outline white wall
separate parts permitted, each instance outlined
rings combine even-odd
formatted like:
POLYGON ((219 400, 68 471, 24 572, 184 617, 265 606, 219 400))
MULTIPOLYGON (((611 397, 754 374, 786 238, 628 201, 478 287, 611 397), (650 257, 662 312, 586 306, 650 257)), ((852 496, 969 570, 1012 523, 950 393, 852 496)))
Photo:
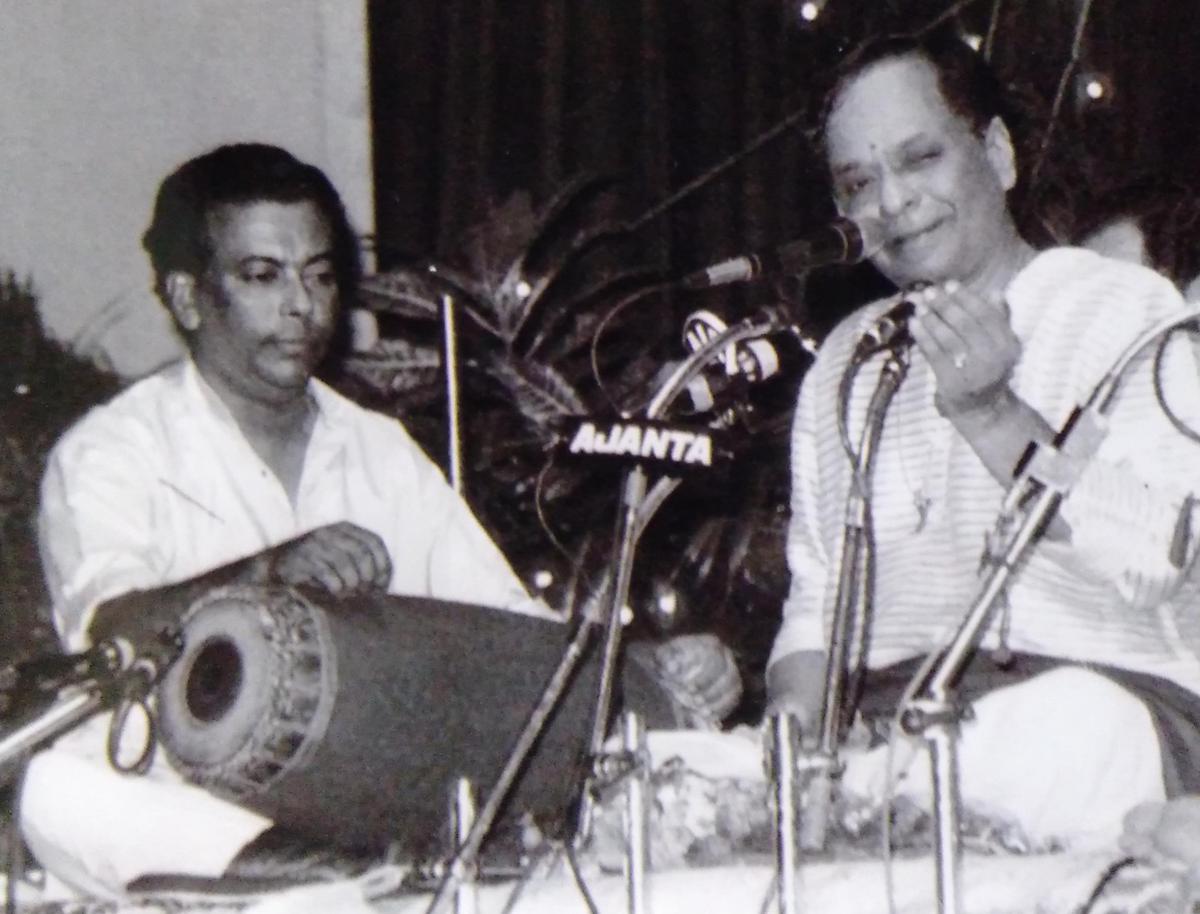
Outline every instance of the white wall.
POLYGON ((160 179, 185 159, 223 142, 252 139, 276 143, 326 170, 343 194, 357 229, 373 231, 365 0, 0 0, 0 266, 33 277, 48 331, 129 376, 143 374, 179 352, 169 321, 150 291, 151 275, 140 241, 160 179))

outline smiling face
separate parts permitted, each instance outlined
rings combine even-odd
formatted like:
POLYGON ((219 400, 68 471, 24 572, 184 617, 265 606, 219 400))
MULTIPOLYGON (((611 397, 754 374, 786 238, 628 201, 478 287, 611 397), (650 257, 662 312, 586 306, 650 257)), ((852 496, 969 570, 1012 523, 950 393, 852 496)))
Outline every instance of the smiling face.
POLYGON ((940 90, 934 65, 919 55, 880 60, 851 79, 839 93, 827 120, 825 139, 835 198, 841 213, 852 218, 874 217, 882 222, 886 242, 871 260, 888 279, 902 287, 917 281, 940 282, 955 278, 966 285, 981 283, 999 256, 1018 239, 1007 209, 1006 192, 1015 184, 1016 174, 1012 145, 1002 121, 994 118, 981 135, 973 130, 967 120, 950 108, 940 90))
POLYGON ((193 358, 202 374, 217 388, 263 404, 283 403, 306 392, 308 380, 326 351, 337 318, 338 296, 330 229, 315 203, 258 202, 247 204, 220 204, 207 214, 210 259, 200 276, 177 275, 170 281, 172 306, 182 326, 187 329, 193 358))

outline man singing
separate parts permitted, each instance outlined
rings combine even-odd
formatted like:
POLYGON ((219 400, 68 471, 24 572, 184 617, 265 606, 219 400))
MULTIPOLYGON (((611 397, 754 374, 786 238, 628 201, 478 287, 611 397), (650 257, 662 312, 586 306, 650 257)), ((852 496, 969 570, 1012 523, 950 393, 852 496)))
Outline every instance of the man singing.
MULTIPOLYGON (((1151 272, 1076 249, 1037 251, 1020 235, 1006 198, 1018 180, 1018 166, 999 84, 982 59, 954 34, 875 41, 847 60, 826 102, 822 136, 837 207, 846 217, 879 219, 886 239, 871 261, 898 289, 916 288, 910 369, 885 418, 870 497, 876 564, 862 712, 890 716, 920 657, 945 644, 979 591, 985 543, 1017 464, 1030 442, 1048 443, 1131 341, 1150 325, 1184 307, 1170 283, 1151 272)), ((1195 505, 1200 451, 1173 428, 1156 404, 1148 355, 1136 362, 1121 388, 1108 436, 1010 586, 962 683, 975 717, 963 726, 960 758, 964 801, 1016 821, 1036 840, 1108 840, 1118 833, 1122 814, 1139 801, 1199 786, 1200 661, 1177 623, 1192 609, 1172 602, 1197 551, 1195 505)), ((898 302, 891 297, 848 319, 830 336, 802 387, 793 431, 793 511, 788 548, 793 581, 767 673, 772 702, 814 725, 820 703, 851 469, 838 432, 838 388, 863 331, 898 302)), ((1172 347, 1163 366, 1164 388, 1194 418, 1200 402, 1195 363, 1172 347)), ((848 400, 850 441, 857 443, 884 357, 879 355, 860 370, 848 400)), ((851 760, 844 781, 850 791, 878 792, 884 783, 882 749, 851 760)), ((928 773, 912 771, 898 785, 903 793, 928 794, 928 773)))

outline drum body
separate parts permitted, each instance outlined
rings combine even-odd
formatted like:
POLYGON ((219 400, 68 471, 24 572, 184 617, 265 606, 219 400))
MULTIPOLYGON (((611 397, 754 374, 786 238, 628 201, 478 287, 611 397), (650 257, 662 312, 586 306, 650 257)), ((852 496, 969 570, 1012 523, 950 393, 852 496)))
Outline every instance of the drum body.
MULTIPOLYGON (((174 767, 193 782, 310 837, 355 849, 394 845, 413 857, 445 854, 450 791, 458 777, 469 778, 481 804, 567 646, 568 628, 552 621, 485 608, 426 599, 385 596, 352 598, 330 613, 309 597, 291 589, 231 588, 214 592, 194 605, 184 625, 185 651, 161 682, 158 695, 162 742, 174 767)), ((591 650, 549 722, 505 806, 495 835, 511 832, 524 813, 554 831, 563 824, 582 780, 598 679, 598 650, 591 650)), ((672 718, 666 698, 632 664, 623 679, 625 691, 635 691, 651 725, 668 725, 672 718)))

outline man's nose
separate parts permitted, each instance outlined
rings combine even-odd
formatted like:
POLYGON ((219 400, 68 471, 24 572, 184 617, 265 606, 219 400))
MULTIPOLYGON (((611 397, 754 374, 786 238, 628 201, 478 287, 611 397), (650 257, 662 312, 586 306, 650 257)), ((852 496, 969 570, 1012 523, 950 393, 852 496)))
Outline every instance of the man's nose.
POLYGON ((905 176, 891 172, 886 172, 881 176, 879 191, 879 202, 881 215, 892 216, 900 214, 916 200, 917 193, 912 183, 905 176))
POLYGON ((297 273, 293 273, 288 278, 284 301, 284 309, 286 313, 304 315, 312 314, 314 306, 314 295, 304 281, 303 277, 297 273))

